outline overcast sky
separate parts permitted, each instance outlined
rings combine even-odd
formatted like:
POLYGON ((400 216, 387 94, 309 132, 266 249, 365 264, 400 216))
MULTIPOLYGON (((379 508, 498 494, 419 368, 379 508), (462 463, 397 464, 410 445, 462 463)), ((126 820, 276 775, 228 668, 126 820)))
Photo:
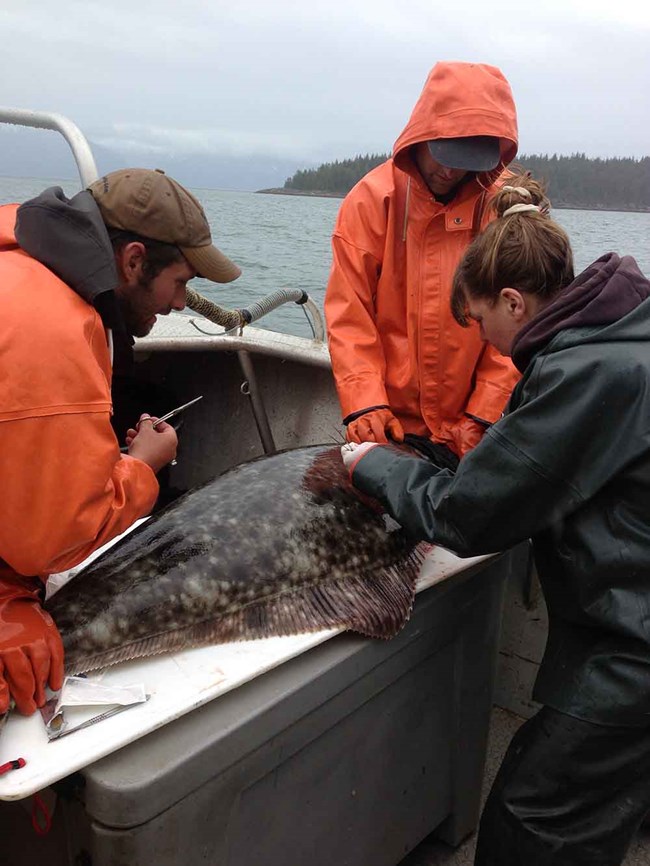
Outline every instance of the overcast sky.
POLYGON ((108 145, 128 143, 134 154, 145 149, 169 152, 276 155, 314 162, 389 150, 407 119, 431 66, 438 60, 482 61, 499 66, 511 83, 519 113, 520 153, 582 153, 601 157, 650 155, 650 3, 639 0, 470 0, 444 3, 434 0, 154 0, 1 0, 0 104, 61 112, 76 122, 91 140, 108 145))

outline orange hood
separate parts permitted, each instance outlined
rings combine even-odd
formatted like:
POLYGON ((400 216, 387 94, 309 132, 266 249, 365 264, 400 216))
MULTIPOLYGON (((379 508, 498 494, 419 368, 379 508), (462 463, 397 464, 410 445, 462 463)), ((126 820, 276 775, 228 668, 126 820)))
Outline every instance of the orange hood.
POLYGON ((516 110, 509 84, 498 68, 489 65, 459 62, 439 62, 432 69, 407 124, 395 143, 392 157, 399 168, 410 173, 414 168, 407 154, 410 147, 420 142, 435 139, 482 135, 498 137, 500 141, 501 164, 483 175, 488 186, 516 156, 518 145, 516 110))

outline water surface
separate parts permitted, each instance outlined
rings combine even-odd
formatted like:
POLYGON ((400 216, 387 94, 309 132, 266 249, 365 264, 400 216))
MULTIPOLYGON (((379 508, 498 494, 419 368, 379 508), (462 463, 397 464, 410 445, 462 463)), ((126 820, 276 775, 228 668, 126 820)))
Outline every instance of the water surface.
MULTIPOLYGON (((284 287, 306 290, 321 308, 331 262, 330 238, 341 199, 275 195, 213 190, 193 190, 205 208, 216 245, 242 267, 243 274, 237 281, 221 286, 202 280, 192 282, 196 289, 225 307, 243 307, 271 292, 284 287)), ((644 273, 650 274, 650 213, 625 213, 605 211, 555 210, 553 216, 570 233, 578 272, 605 252, 634 255, 644 273)), ((0 202, 25 201, 53 183, 61 186, 69 196, 79 190, 77 182, 6 178, 0 177, 0 202)), ((291 303, 266 316, 257 325, 303 336, 311 335, 303 310, 291 303)))

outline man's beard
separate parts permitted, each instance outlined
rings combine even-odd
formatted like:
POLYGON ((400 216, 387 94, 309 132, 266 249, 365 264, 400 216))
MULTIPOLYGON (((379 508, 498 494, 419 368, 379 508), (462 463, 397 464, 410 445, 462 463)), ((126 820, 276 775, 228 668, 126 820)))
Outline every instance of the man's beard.
POLYGON ((447 204, 454 199, 462 187, 477 176, 475 172, 469 172, 464 176, 458 182, 445 193, 439 194, 434 193, 434 197, 436 201, 442 204, 447 204))
POLYGON ((118 296, 118 301, 123 320, 127 331, 132 337, 144 337, 151 331, 152 327, 148 320, 155 314, 149 310, 145 313, 142 308, 148 296, 153 279, 140 277, 137 286, 129 291, 128 294, 118 296))

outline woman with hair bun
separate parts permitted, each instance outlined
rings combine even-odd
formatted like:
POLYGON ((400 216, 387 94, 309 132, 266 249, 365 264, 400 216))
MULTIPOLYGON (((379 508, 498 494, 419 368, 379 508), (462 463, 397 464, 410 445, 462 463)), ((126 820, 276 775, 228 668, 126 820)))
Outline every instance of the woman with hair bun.
POLYGON ((389 512, 407 531, 465 556, 495 553, 530 538, 549 613, 549 639, 532 696, 544 706, 515 735, 493 786, 481 820, 475 864, 479 866, 583 866, 614 866, 620 862, 650 806, 650 300, 650 284, 631 257, 608 252, 574 278, 571 245, 565 231, 550 218, 548 201, 540 184, 526 174, 511 179, 492 200, 498 217, 470 245, 456 271, 452 296, 453 315, 462 324, 478 321, 483 338, 511 359, 522 374, 503 416, 452 473, 417 457, 373 443, 343 445, 343 457, 356 487, 385 504, 389 512))

